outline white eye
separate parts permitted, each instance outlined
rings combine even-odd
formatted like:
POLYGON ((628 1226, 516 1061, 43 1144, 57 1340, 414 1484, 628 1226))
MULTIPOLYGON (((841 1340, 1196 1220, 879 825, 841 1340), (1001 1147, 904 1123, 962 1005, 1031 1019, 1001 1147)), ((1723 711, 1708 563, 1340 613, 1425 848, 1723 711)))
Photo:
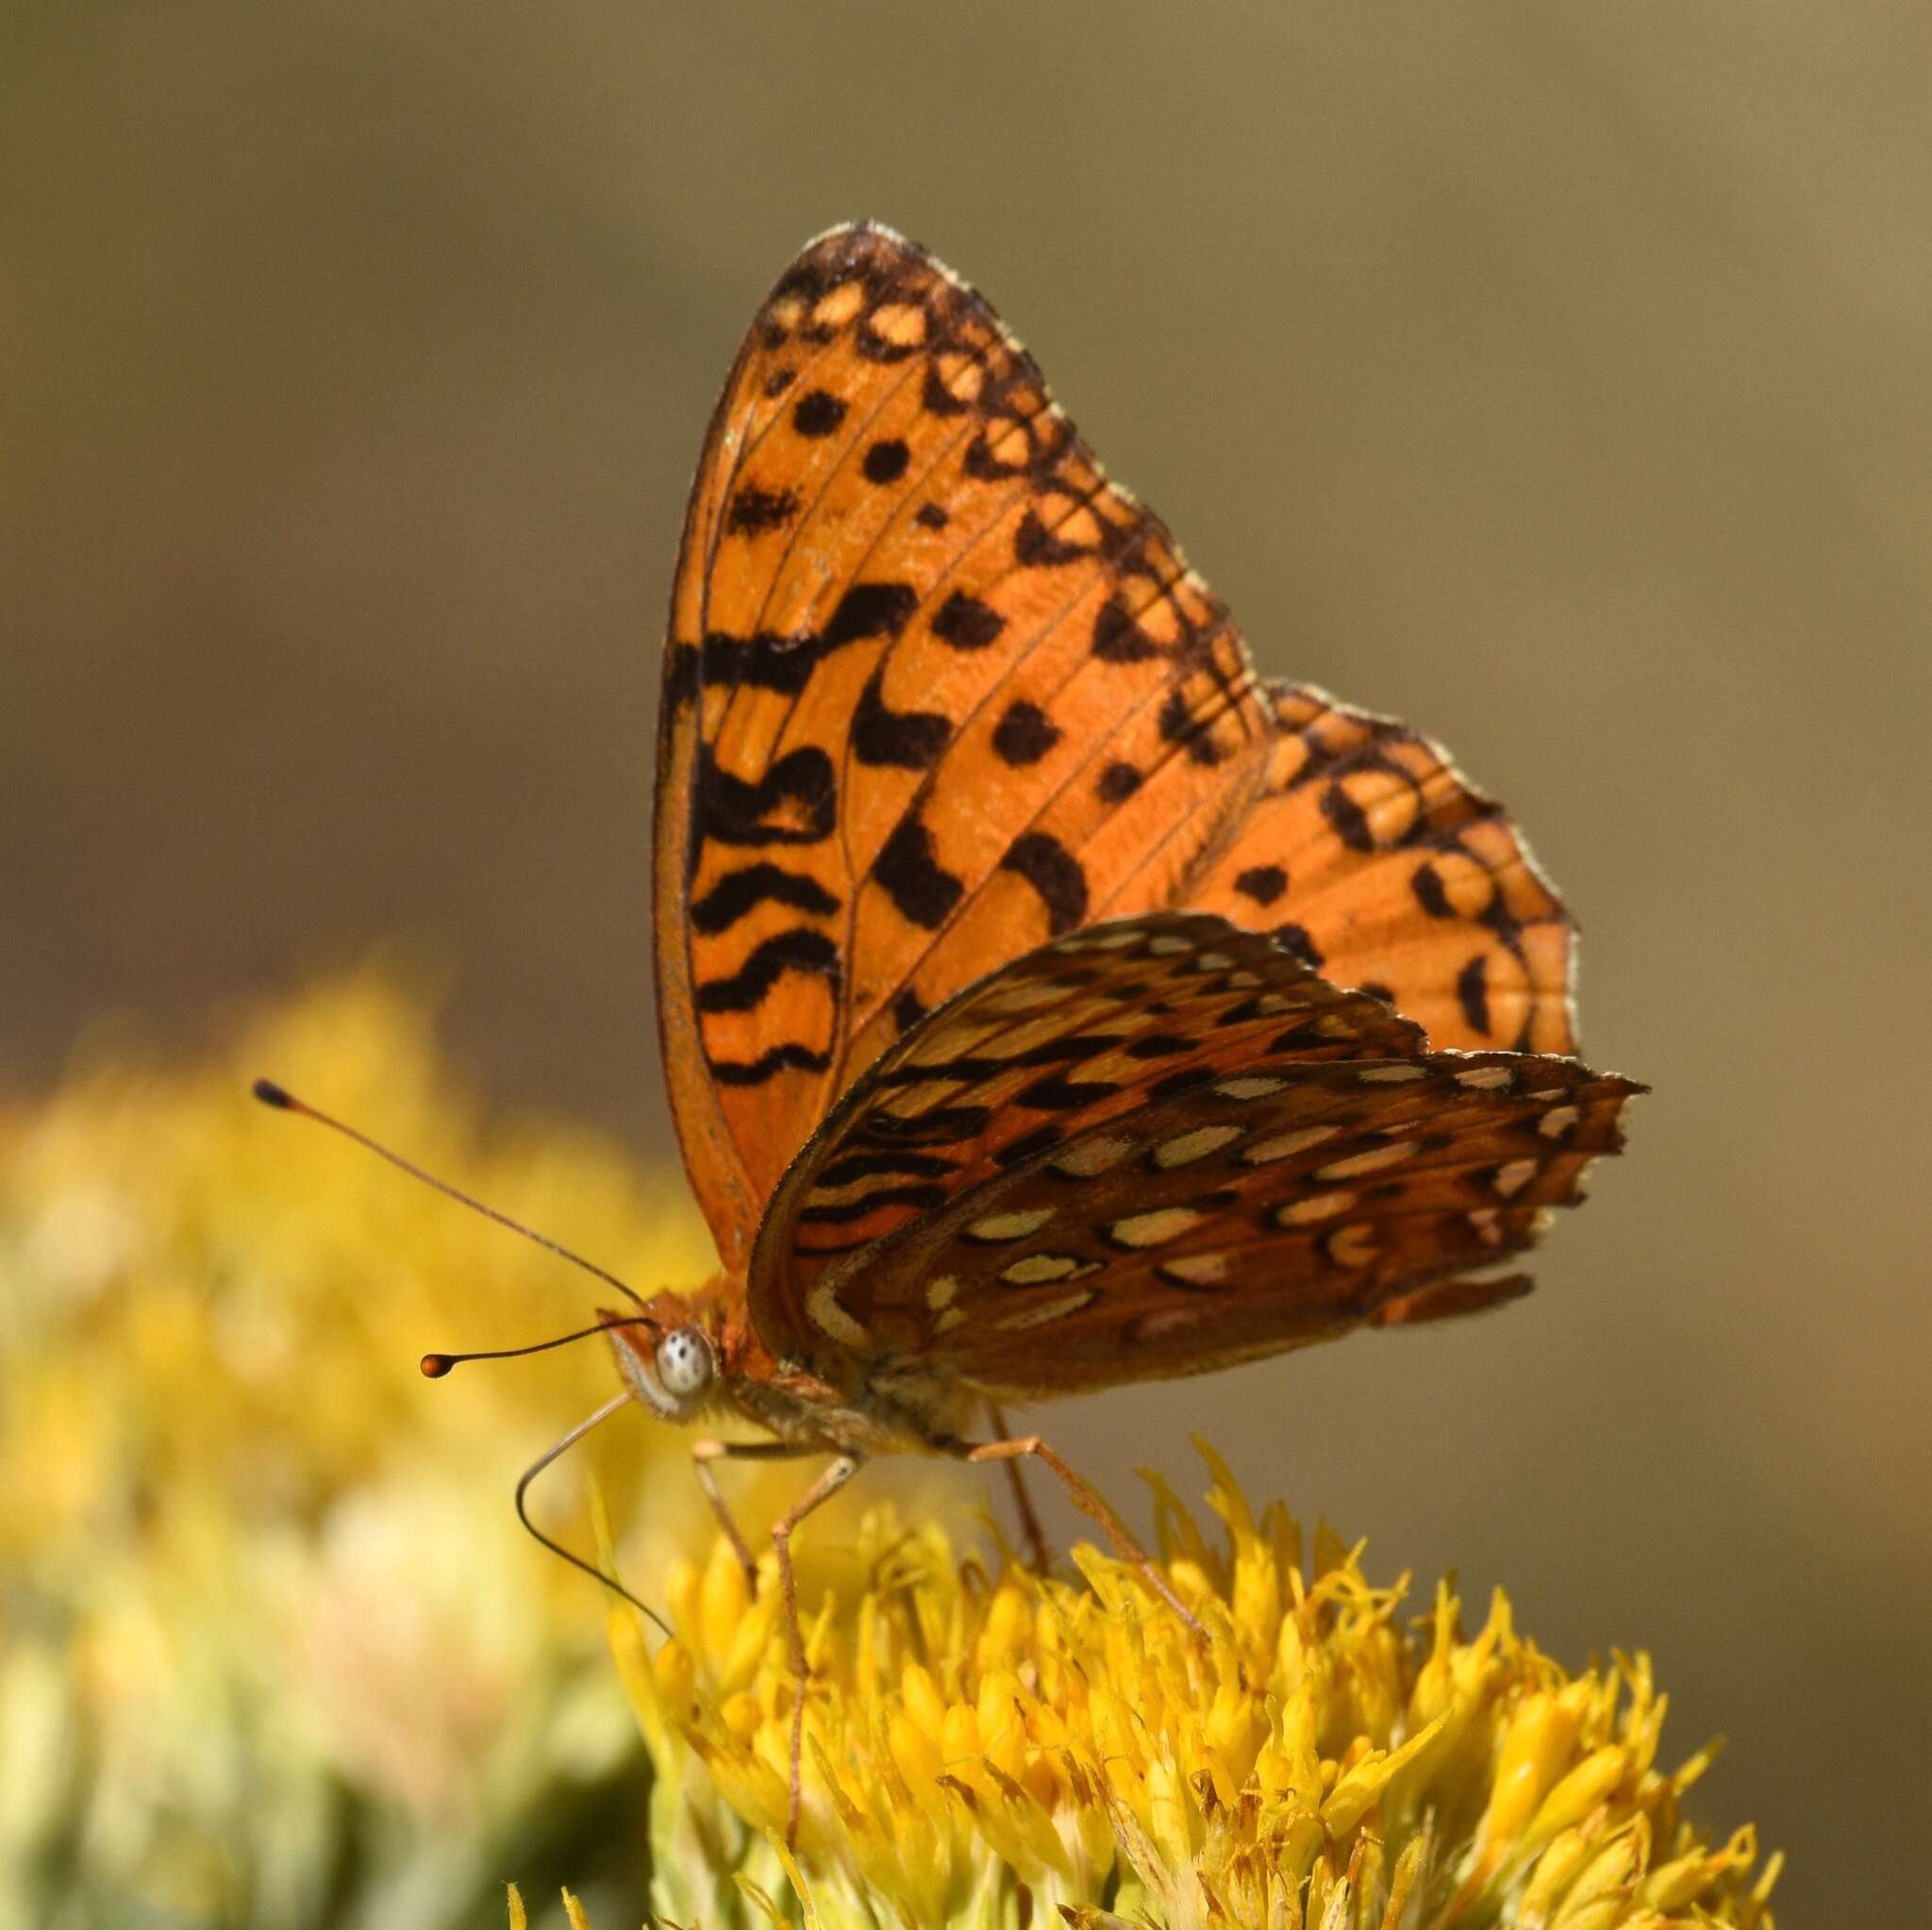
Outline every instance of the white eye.
POLYGON ((675 1329, 661 1339, 656 1352, 656 1372, 664 1391, 680 1400, 688 1399, 702 1390, 712 1376, 712 1363, 709 1346, 702 1334, 692 1327, 675 1329))

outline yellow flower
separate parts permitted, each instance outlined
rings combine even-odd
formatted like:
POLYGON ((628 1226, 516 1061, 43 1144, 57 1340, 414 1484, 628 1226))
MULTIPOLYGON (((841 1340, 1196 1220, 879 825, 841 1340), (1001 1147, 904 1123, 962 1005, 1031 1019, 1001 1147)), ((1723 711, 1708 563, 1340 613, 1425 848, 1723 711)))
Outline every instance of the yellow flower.
POLYGON ((990 1926, 1049 1922, 1386 1930, 1509 1924, 1520 1930, 1648 1930, 1709 1922, 1767 1929, 1775 1858, 1759 1871, 1750 1830, 1714 1845, 1679 1817, 1680 1800, 1709 1756, 1667 1771, 1657 1762, 1664 1704, 1642 1656, 1571 1677, 1517 1633, 1502 1594, 1471 1637, 1446 1587, 1413 1626, 1404 1620, 1404 1589, 1372 1586, 1355 1551, 1320 1530, 1311 1546, 1279 1506, 1256 1518, 1223 1464, 1206 1448, 1224 1547, 1160 1489, 1165 1570, 1208 1633, 1203 1645, 1116 1560, 1083 1547, 1077 1583, 958 1559, 937 1526, 904 1527, 883 1509, 867 1518, 846 1589, 829 1594, 811 1622, 805 1807, 794 1855, 783 1846, 791 1683, 768 1562, 754 1592, 726 1547, 675 1569, 669 1590, 677 1637, 651 1653, 634 1616, 613 1615, 613 1644, 656 1768, 650 1822, 656 1911, 670 1922, 721 1926, 777 1918, 774 1899, 795 1889, 812 1923, 990 1926))
MULTIPOLYGON (((441 1070, 424 1001, 363 973, 255 1015, 222 1048, 184 1070, 145 1058, 117 1027, 47 1100, 0 1111, 0 1927, 62 1920, 315 1925, 358 1912, 425 1925, 471 1916, 540 1841, 570 1842, 570 1870, 591 1875, 598 1819, 641 1801, 642 1750, 605 1654, 600 1590, 528 1541, 510 1512, 521 1468, 615 1388, 608 1354, 596 1342, 425 1385, 416 1368, 425 1348, 518 1343, 578 1324, 596 1292, 562 1265, 325 1135, 253 1104, 249 1077, 271 1072, 521 1215, 649 1282, 689 1281, 707 1270, 709 1239, 682 1192, 590 1135, 538 1119, 491 1123, 441 1070)), ((621 1550, 624 1569, 645 1584, 709 1522, 675 1433, 624 1414, 586 1443, 600 1480, 638 1527, 621 1550)), ((538 1517, 564 1540, 584 1539, 583 1473, 565 1463, 535 1489, 538 1517)), ((642 1843, 617 1838, 610 1855, 623 1881, 641 1883, 642 1843)))

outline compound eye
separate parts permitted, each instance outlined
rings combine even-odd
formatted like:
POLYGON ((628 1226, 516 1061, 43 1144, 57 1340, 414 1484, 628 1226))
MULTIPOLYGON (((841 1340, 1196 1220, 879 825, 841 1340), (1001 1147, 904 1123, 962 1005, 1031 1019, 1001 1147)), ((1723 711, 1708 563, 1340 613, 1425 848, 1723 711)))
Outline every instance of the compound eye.
POLYGON ((709 1381, 712 1372, 710 1349, 703 1335, 691 1328, 680 1328, 666 1335, 657 1348, 656 1364, 658 1377, 666 1392, 680 1400, 698 1393, 709 1381))

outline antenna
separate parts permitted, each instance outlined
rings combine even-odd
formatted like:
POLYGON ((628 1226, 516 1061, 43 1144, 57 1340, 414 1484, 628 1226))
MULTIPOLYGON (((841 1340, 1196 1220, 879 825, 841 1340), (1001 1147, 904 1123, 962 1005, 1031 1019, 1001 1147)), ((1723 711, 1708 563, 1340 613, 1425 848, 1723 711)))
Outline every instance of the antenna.
MULTIPOLYGON (((641 1311, 646 1305, 641 1296, 614 1273, 436 1176, 356 1128, 306 1103, 271 1080, 258 1077, 251 1086, 254 1097, 264 1105, 315 1121, 359 1145, 434 1190, 556 1255, 625 1294, 641 1311)), ((458 1356, 447 1356, 448 1364, 439 1371, 446 1373, 458 1356)), ((446 1356, 425 1356, 425 1373, 430 1373, 426 1361, 446 1356)))
POLYGON ((441 1378, 458 1365, 476 1360, 505 1359, 541 1353, 620 1327, 653 1323, 646 1316, 633 1316, 603 1320, 570 1333, 534 1343, 496 1350, 482 1350, 461 1353, 432 1352, 422 1356, 420 1370, 425 1378, 441 1378))

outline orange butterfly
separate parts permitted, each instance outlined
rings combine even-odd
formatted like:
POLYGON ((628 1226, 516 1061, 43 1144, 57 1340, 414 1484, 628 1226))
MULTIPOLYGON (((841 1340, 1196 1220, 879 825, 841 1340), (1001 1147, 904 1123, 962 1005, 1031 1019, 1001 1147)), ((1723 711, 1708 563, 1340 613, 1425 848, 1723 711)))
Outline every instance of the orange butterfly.
MULTIPOLYGON (((693 1444, 699 1479, 747 1569, 753 1563, 711 1472, 720 1456, 833 1456, 773 1530, 795 1672, 790 1821, 795 1831, 806 1672, 789 1538, 872 1455, 914 1449, 981 1461, 1038 1456, 1190 1626, 1194 1621, 1108 1506, 1036 1436, 1007 1439, 994 1404, 1215 1369, 1345 1333, 1479 1310, 1528 1289, 1485 1270, 1528 1246, 1595 1156, 1615 1151, 1629 1083, 1571 1058, 1573 925, 1508 821, 1421 737, 1303 687, 1260 683, 1235 627, 1154 515, 1105 476, 991 308, 929 256, 884 228, 858 225, 812 242, 759 309, 711 423, 686 519, 665 662, 656 807, 655 925, 662 1054, 686 1162, 724 1265, 708 1285, 602 1316, 628 1388, 527 1472, 521 1485, 629 1396, 677 1423, 735 1409, 771 1439, 693 1444)), ((265 1081, 259 1097, 326 1119, 265 1081)))
POLYGON ((804 1667, 788 1549, 791 1529, 871 1455, 913 1449, 981 1459, 1041 1456, 1131 1559, 1145 1560, 1113 1513, 1036 1439, 974 1442, 988 1404, 1209 1370, 1343 1333, 1478 1309, 1528 1286, 1469 1273, 1526 1247, 1595 1155, 1615 1151, 1628 1083, 1571 1058, 1573 925, 1510 824, 1423 738, 1303 687, 1262 684, 1232 623, 1152 513, 1107 477, 991 307, 925 252, 865 224, 824 235, 784 274, 754 322, 711 423, 686 519, 665 660, 656 812, 655 924, 662 1053, 686 1162, 724 1265, 696 1293, 660 1293, 611 1335, 632 1391, 667 1420, 734 1408, 774 1437, 752 1448, 698 1444, 705 1488, 749 1564, 708 1472, 721 1454, 831 1454, 833 1462, 774 1529, 802 1691, 794 1715, 793 1811, 804 1667))

